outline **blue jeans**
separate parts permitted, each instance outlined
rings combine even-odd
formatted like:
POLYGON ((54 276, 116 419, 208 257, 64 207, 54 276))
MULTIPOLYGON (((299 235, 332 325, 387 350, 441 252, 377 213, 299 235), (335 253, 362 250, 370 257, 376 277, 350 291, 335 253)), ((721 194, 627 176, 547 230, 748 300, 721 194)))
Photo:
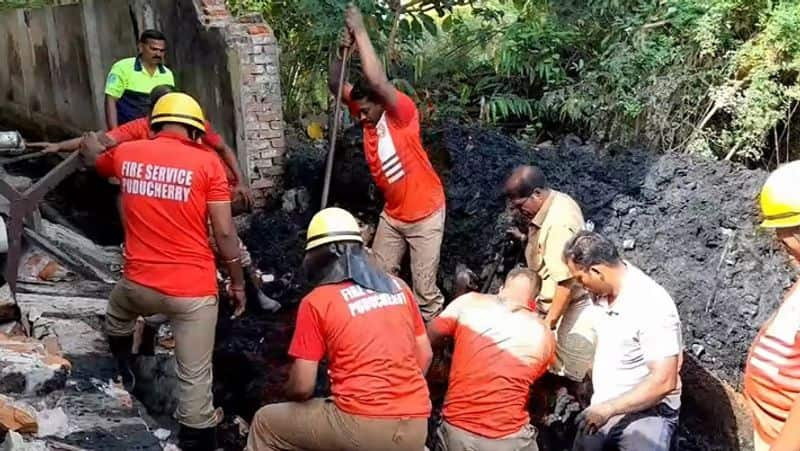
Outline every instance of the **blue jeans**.
POLYGON ((679 411, 662 404, 640 412, 612 417, 609 422, 593 434, 578 435, 575 440, 572 451, 608 451, 612 450, 627 451, 670 451, 672 437, 678 425, 679 411))

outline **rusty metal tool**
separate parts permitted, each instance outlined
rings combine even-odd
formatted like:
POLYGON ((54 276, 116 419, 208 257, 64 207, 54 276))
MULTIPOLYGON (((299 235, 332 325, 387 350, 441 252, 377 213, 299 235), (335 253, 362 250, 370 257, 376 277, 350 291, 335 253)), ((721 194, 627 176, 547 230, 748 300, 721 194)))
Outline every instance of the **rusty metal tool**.
POLYGON ((345 47, 343 52, 341 69, 338 78, 339 82, 336 97, 335 104, 333 125, 331 133, 329 151, 327 156, 324 180, 321 203, 322 210, 327 207, 329 198, 330 186, 335 155, 335 149, 341 111, 342 96, 348 61, 350 54, 350 47, 345 47))

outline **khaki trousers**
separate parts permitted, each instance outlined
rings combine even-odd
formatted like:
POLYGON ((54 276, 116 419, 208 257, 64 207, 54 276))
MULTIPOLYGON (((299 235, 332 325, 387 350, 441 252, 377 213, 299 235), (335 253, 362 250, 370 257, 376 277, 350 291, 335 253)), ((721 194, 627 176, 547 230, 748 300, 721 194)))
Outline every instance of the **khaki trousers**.
POLYGON ((583 381, 591 369, 593 360, 596 341, 595 320, 598 311, 592 300, 591 296, 587 295, 580 298, 572 300, 561 318, 556 331, 556 359, 549 369, 551 373, 579 382, 583 381))
POLYGON ((301 403, 291 402, 267 405, 258 410, 251 424, 246 451, 286 450, 331 451, 359 450, 420 451, 424 449, 427 430, 427 419, 376 419, 347 414, 338 409, 331 398, 315 398, 301 403))
POLYGON ((189 298, 171 297, 123 278, 115 287, 111 294, 105 321, 107 333, 113 336, 133 335, 136 319, 140 316, 148 316, 160 313, 165 314, 170 320, 175 340, 176 373, 179 379, 178 407, 176 413, 179 423, 193 428, 202 429, 216 426, 216 418, 213 405, 212 386, 212 362, 218 307, 218 300, 216 296, 189 298))
POLYGON ((413 290, 422 315, 426 322, 434 318, 442 310, 444 298, 436 283, 445 221, 445 207, 418 222, 408 223, 394 219, 383 213, 380 216, 372 248, 377 260, 384 270, 395 275, 399 274, 402 259, 408 248, 410 252, 410 262, 413 290))
POLYGON ((452 425, 443 419, 437 430, 437 451, 538 451, 538 446, 536 441, 537 435, 536 429, 530 424, 526 425, 517 432, 507 436, 495 439, 483 437, 452 425))

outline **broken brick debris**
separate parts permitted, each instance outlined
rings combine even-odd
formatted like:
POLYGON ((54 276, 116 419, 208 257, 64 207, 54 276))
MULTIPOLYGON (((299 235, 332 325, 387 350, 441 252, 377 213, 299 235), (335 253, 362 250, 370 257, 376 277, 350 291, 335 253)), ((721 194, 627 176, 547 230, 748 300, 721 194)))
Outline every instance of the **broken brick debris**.
POLYGON ((38 429, 37 417, 35 409, 26 403, 18 401, 11 397, 4 395, 0 395, 0 431, 15 431, 23 433, 36 433, 38 429))
POLYGON ((0 333, 0 393, 18 393, 27 395, 38 394, 44 394, 64 387, 67 376, 72 368, 70 362, 62 357, 55 348, 32 338, 18 336, 10 337, 0 333))

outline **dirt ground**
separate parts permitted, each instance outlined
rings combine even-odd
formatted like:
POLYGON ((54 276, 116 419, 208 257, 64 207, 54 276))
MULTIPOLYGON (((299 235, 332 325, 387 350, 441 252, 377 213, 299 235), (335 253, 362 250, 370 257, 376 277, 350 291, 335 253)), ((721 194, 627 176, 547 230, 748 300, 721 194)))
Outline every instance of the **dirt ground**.
MULTIPOLYGON (((793 278, 788 263, 769 232, 759 231, 756 198, 767 173, 684 155, 657 156, 644 150, 601 150, 574 137, 536 147, 521 145, 507 136, 494 131, 448 123, 425 137, 433 160, 445 183, 447 196, 447 223, 439 277, 441 286, 449 295, 456 265, 464 264, 480 274, 497 250, 509 221, 501 191, 504 178, 518 164, 537 164, 543 169, 553 187, 576 198, 597 230, 617 241, 626 258, 666 287, 676 301, 683 322, 685 347, 693 356, 684 367, 684 409, 676 449, 705 450, 741 449, 749 432, 736 430, 741 408, 729 400, 729 390, 715 378, 706 377, 703 368, 738 390, 747 349, 758 329, 775 308, 793 278)), ((249 418, 261 399, 276 401, 286 364, 285 350, 291 329, 292 305, 306 291, 299 268, 305 226, 315 210, 321 183, 325 152, 295 140, 287 162, 286 188, 307 187, 312 194, 312 212, 290 214, 276 209, 254 216, 245 240, 262 269, 292 282, 271 284, 268 290, 288 306, 279 319, 256 314, 221 333, 217 354, 217 367, 235 365, 239 374, 226 376, 216 371, 223 402, 249 418), (267 328, 266 337, 257 331, 267 328)), ((354 211, 363 221, 375 223, 381 201, 373 186, 361 154, 359 131, 351 129, 345 133, 338 154, 331 197, 334 203, 354 211)))

